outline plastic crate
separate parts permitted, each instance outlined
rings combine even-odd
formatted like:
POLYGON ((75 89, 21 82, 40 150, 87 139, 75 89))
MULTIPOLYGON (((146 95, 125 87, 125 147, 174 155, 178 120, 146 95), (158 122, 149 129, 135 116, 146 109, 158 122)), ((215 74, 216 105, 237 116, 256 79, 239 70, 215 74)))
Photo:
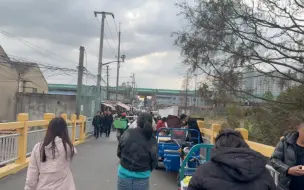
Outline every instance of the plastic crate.
POLYGON ((165 154, 164 158, 165 158, 163 162, 166 169, 168 171, 174 172, 175 171, 179 171, 180 165, 180 156, 176 154, 165 154))

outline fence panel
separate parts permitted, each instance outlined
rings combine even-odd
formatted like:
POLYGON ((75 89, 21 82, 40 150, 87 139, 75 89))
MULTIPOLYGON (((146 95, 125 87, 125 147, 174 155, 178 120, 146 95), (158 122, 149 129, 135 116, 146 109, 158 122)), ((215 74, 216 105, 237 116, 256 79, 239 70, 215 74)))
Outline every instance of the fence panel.
POLYGON ((76 130, 75 139, 78 140, 80 136, 80 127, 81 125, 80 124, 76 124, 76 130))
POLYGON ((72 126, 70 126, 72 125, 68 126, 68 131, 70 139, 72 140, 72 126))
POLYGON ((88 134, 93 134, 94 132, 94 128, 92 124, 93 118, 94 117, 89 117, 91 118, 87 118, 86 122, 86 126, 85 133, 88 134))
POLYGON ((5 164, 10 163, 18 159, 18 138, 19 134, 11 134, 9 135, 4 135, 0 136, 0 166, 5 164))
POLYGON ((36 144, 43 141, 46 131, 46 129, 41 129, 37 130, 33 130, 28 132, 27 147, 27 156, 29 156, 31 154, 32 150, 36 144))

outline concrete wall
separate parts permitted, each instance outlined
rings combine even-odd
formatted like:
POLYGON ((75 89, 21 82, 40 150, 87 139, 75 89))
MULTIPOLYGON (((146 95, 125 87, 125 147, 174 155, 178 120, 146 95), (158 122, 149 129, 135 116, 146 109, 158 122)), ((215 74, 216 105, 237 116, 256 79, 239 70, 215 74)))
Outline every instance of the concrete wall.
POLYGON ((39 68, 39 67, 34 66, 27 70, 27 72, 23 73, 22 76, 22 82, 24 89, 23 88, 22 92, 32 93, 35 93, 35 89, 36 91, 36 93, 46 93, 48 92, 48 84, 43 75, 43 74, 39 68))
POLYGON ((15 120, 16 114, 15 116, 16 110, 16 99, 15 95, 18 90, 18 83, 17 78, 18 78, 16 69, 9 64, 1 62, 1 58, 0 61, 0 111, 0 122, 5 121, 11 121, 15 120))
POLYGON ((43 114, 48 112, 53 113, 55 113, 56 117, 61 115, 59 114, 66 113, 70 116, 71 114, 75 113, 76 107, 76 96, 64 95, 43 94, 31 93, 27 93, 25 94, 20 94, 18 100, 18 113, 28 113, 29 115, 30 120, 38 120, 43 118, 43 114))

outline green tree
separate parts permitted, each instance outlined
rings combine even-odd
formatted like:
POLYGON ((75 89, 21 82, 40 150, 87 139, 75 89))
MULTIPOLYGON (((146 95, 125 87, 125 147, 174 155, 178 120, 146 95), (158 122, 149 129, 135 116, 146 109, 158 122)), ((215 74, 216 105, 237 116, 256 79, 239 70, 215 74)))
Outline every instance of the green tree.
POLYGON ((214 80, 220 80, 225 86, 225 90, 230 92, 235 91, 239 93, 238 95, 249 96, 267 101, 264 97, 257 96, 249 91, 245 91, 240 85, 233 85, 225 79, 228 78, 222 73, 237 73, 246 69, 251 68, 260 73, 267 76, 280 79, 282 83, 282 87, 291 81, 304 85, 304 80, 296 76, 299 74, 304 74, 304 63, 303 59, 304 47, 304 38, 303 34, 304 28, 302 24, 301 14, 304 4, 302 1, 294 0, 250 0, 246 1, 240 0, 198 0, 191 4, 186 2, 177 4, 181 11, 180 14, 189 25, 182 30, 174 33, 176 37, 176 45, 181 48, 181 53, 185 59, 184 63, 194 69, 199 70, 214 80), (260 69, 260 65, 266 68, 271 68, 275 73, 260 69))
POLYGON ((265 99, 270 100, 274 100, 274 96, 273 96, 272 92, 268 91, 266 93, 265 91, 264 97, 265 99))

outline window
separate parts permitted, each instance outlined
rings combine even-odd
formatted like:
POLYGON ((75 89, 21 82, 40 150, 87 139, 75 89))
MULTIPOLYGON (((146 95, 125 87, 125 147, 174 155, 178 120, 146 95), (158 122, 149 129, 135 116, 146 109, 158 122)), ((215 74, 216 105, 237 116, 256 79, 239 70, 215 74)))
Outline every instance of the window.
POLYGON ((33 93, 37 93, 37 88, 33 88, 33 93))

